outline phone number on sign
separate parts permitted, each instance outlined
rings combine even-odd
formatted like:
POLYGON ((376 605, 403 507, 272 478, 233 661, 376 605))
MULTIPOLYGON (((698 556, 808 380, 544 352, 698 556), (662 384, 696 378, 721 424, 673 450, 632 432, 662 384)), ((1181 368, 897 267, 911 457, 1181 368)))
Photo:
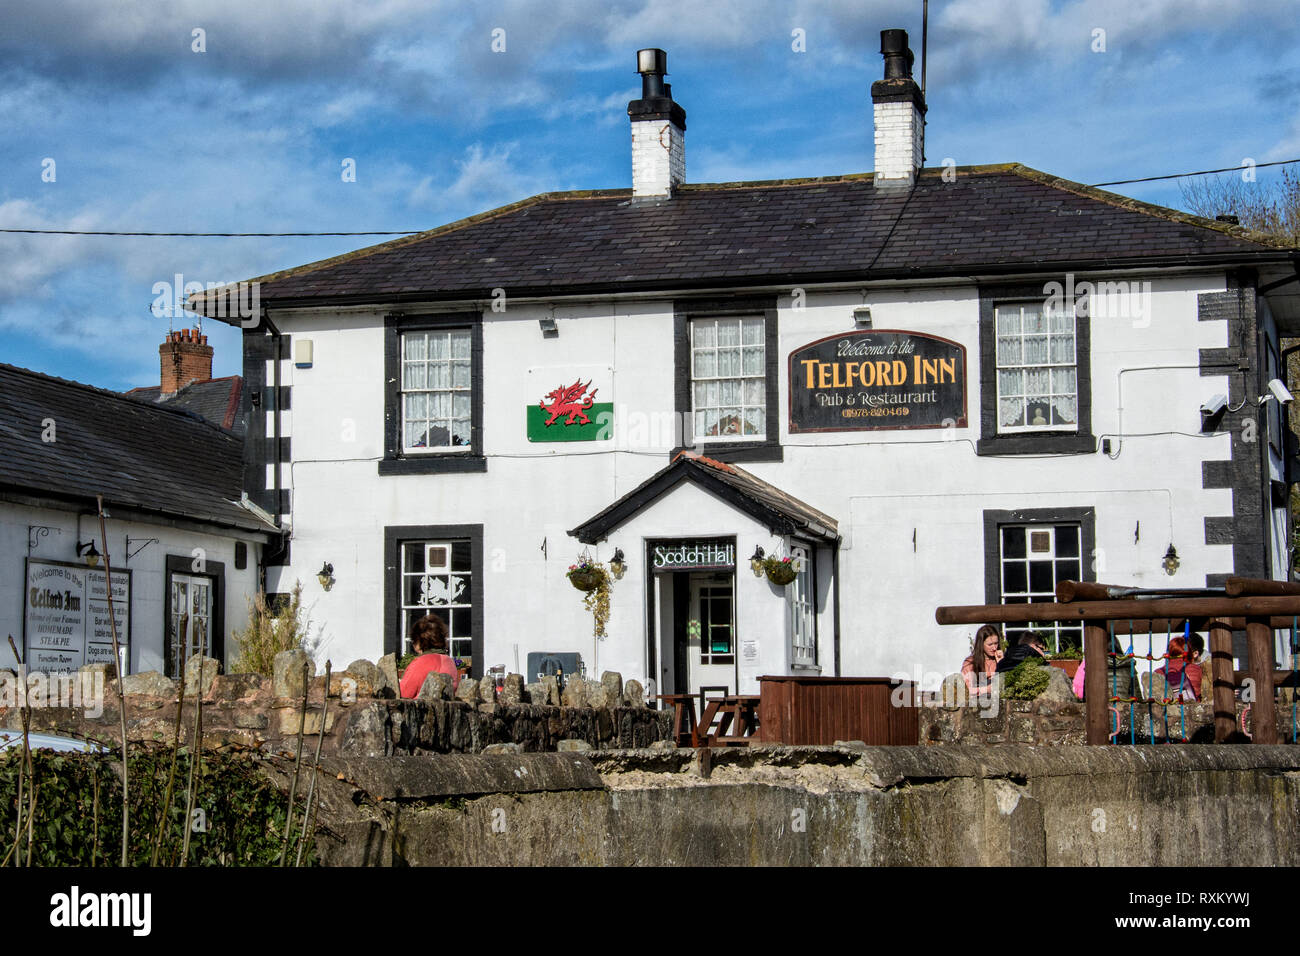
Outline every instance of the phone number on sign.
POLYGON ((896 416, 906 416, 910 414, 910 409, 905 406, 897 406, 893 407, 857 408, 841 410, 842 417, 850 418, 896 416))

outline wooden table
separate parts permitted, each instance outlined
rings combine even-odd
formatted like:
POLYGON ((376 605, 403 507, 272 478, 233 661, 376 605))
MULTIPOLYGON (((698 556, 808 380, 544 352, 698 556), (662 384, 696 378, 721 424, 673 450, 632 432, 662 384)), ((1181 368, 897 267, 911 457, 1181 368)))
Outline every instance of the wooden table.
POLYGON ((673 739, 679 747, 697 747, 697 726, 695 714, 695 694, 668 694, 666 695, 656 695, 656 699, 672 705, 674 709, 673 739))
POLYGON ((696 741, 695 746, 707 746, 737 744, 748 745, 752 736, 758 728, 760 695, 729 695, 724 697, 709 700, 701 715, 695 735, 696 741), (734 719, 735 725, 733 733, 727 734, 734 719), (718 724, 716 731, 713 725, 716 720, 718 724))

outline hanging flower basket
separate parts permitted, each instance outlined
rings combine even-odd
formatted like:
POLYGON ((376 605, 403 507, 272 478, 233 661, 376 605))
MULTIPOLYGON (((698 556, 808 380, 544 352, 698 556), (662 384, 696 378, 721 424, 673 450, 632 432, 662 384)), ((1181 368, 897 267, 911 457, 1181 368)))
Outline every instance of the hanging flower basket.
POLYGON ((791 558, 787 557, 783 558, 769 557, 763 560, 763 568, 769 581, 775 585, 783 587, 795 581, 797 574, 797 570, 791 558))
POLYGON ((575 588, 584 592, 592 591, 600 585, 603 576, 598 570, 591 568, 576 568, 568 571, 568 578, 575 588))

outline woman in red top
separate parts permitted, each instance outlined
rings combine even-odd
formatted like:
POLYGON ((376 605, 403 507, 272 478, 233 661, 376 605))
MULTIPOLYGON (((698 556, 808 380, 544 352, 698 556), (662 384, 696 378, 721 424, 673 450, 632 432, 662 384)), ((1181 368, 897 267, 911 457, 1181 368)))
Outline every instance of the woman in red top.
POLYGON ((1170 697, 1180 697, 1184 700, 1199 700, 1202 680, 1202 668, 1195 660, 1196 654, 1188 648, 1187 641, 1182 637, 1174 637, 1169 641, 1167 655, 1169 659, 1166 667, 1159 669, 1155 673, 1163 673, 1168 684, 1170 697))
POLYGON ((401 697, 414 698, 419 692, 429 673, 438 672, 445 674, 450 678, 453 694, 460 682, 460 675, 453 659, 447 655, 447 626, 440 617, 430 614, 413 622, 410 629, 410 641, 418 656, 410 662, 400 682, 401 697))

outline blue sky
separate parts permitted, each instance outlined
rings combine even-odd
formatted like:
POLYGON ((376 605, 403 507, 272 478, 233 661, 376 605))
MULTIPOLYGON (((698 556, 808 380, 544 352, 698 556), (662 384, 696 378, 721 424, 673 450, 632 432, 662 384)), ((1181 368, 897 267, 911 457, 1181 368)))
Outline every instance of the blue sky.
MULTIPOLYGON (((630 186, 627 101, 639 94, 634 51, 655 45, 667 49, 674 96, 688 112, 687 177, 692 183, 868 172, 873 165, 869 84, 881 75, 880 29, 907 28, 919 57, 921 0, 770 2, 763 0, 571 0, 459 3, 401 0, 335 4, 316 0, 120 2, 57 0, 35 5, 6 0, 0 8, 0 228, 234 232, 425 229, 544 191, 630 186), (346 158, 356 161, 356 183, 340 177, 346 158), (492 50, 496 30, 504 31, 504 52, 492 50), (204 52, 195 52, 194 30, 202 29, 204 52), (55 180, 42 181, 51 158, 55 180)), ((930 11, 928 164, 1017 162, 1084 183, 1300 157, 1300 4, 1295 0, 933 0, 930 11)), ((235 280, 294 266, 383 240, 359 238, 96 238, 0 234, 0 360, 113 389, 158 383, 158 348, 170 321, 150 312, 156 282, 235 280)), ((238 332, 209 321, 217 376, 240 371, 238 332)), ((1176 182, 1115 188, 1143 200, 1178 206, 1176 182)))

